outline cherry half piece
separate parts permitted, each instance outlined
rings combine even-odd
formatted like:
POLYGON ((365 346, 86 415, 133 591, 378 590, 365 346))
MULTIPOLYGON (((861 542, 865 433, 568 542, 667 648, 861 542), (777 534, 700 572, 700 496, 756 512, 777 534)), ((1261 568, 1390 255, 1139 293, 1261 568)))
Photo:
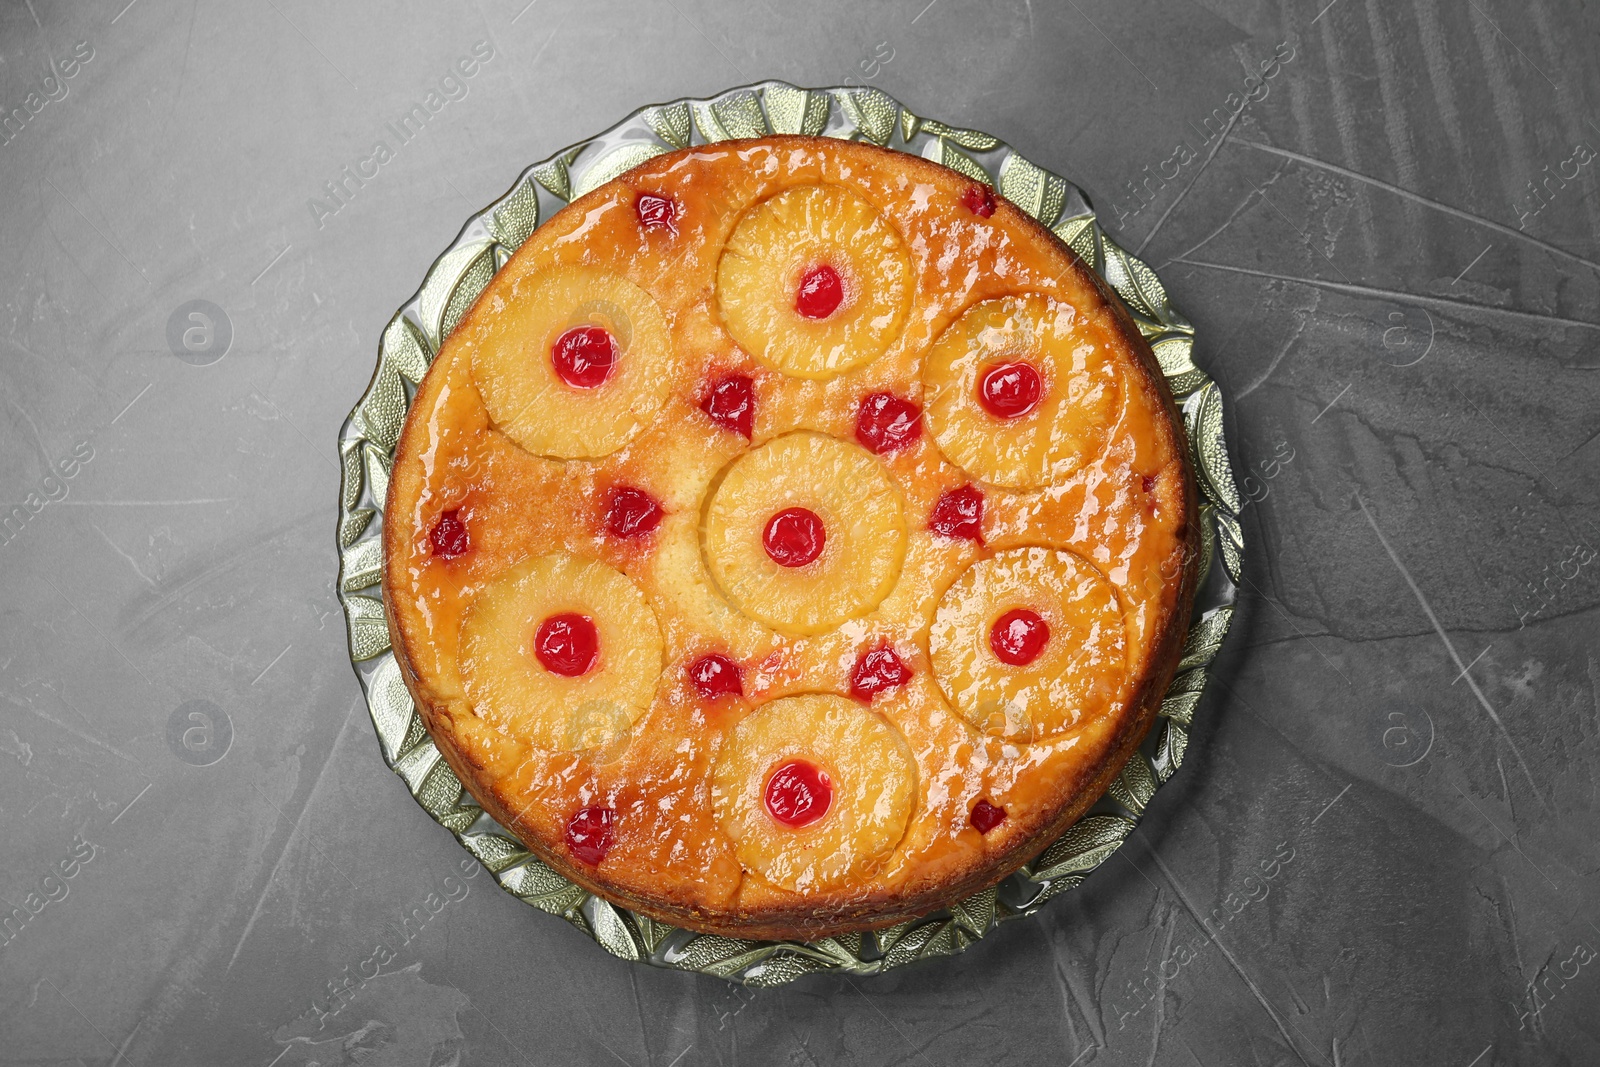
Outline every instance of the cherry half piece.
POLYGON ((701 657, 693 662, 687 670, 693 687, 702 698, 709 700, 724 695, 743 696, 741 669, 733 659, 722 653, 712 653, 701 657))
POLYGON ((992 626, 989 637, 989 645, 998 659, 1012 666, 1024 666, 1035 660, 1044 651, 1050 636, 1049 626, 1039 614, 1027 608, 1017 608, 1004 613, 992 626))
POLYGON ((902 686, 912 678, 912 672, 901 660, 891 646, 884 644, 867 652, 858 659, 850 675, 850 693, 858 699, 870 702, 877 693, 902 686))
POLYGON ((671 198, 655 193, 642 192, 636 198, 635 207, 640 228, 646 230, 664 229, 676 234, 677 207, 671 198))
POLYGON ((570 329, 558 337, 552 346, 551 355, 554 370, 562 381, 573 388, 592 389, 604 384, 611 375, 618 357, 617 345, 612 335, 601 326, 584 326, 570 329))
POLYGON ((1027 362, 1011 361, 990 366, 981 374, 978 384, 978 398, 981 405, 991 414, 1002 419, 1016 419, 1031 413, 1038 405, 1043 393, 1043 381, 1037 369, 1027 362))
POLYGON ((764 793, 764 803, 770 815, 781 824, 796 829, 809 825, 821 819, 831 807, 832 785, 827 774, 811 763, 801 760, 794 760, 779 767, 768 780, 764 793))
POLYGON ((575 859, 590 866, 596 866, 601 863, 615 842, 614 828, 616 812, 609 807, 595 806, 582 809, 572 816, 565 831, 565 839, 568 849, 575 859))
POLYGON ((875 454, 883 454, 909 446, 921 435, 921 407, 914 402, 887 392, 872 393, 863 398, 858 409, 855 434, 858 441, 875 454))
POLYGON ((828 264, 818 264, 807 269, 801 278, 796 295, 796 311, 805 318, 816 320, 827 318, 837 309, 843 299, 844 293, 842 280, 837 270, 828 264))
POLYGON ((1006 819, 1006 810, 993 804, 986 799, 979 799, 972 809, 970 815, 971 824, 982 834, 986 834, 1006 819))
POLYGON ((826 541, 826 531, 822 520, 814 511, 800 507, 790 507, 776 513, 768 521, 763 531, 762 542, 767 555, 775 562, 784 567, 795 568, 811 563, 821 555, 826 541))
POLYGON ((755 402, 752 378, 741 373, 720 378, 705 394, 699 405, 714 424, 723 429, 741 434, 748 440, 752 437, 755 402))
POLYGON ((655 530, 661 521, 664 513, 660 503, 650 494, 644 490, 628 486, 613 486, 607 494, 604 520, 606 530, 615 537, 628 538, 643 536, 655 530))
POLYGON ((535 637, 535 655, 543 667, 551 673, 565 677, 581 676, 593 668, 599 656, 599 637, 597 628, 590 617, 575 613, 561 613, 546 618, 537 630, 535 637))
POLYGON ((466 553, 471 545, 466 524, 460 517, 459 509, 451 509, 441 513, 432 528, 429 535, 433 555, 446 559, 452 559, 466 553))
POLYGON ((962 202, 971 212, 983 218, 991 218, 996 209, 996 198, 992 187, 985 185, 972 185, 963 193, 962 202))
POLYGON ((944 537, 971 540, 983 545, 982 524, 984 496, 981 489, 974 485, 970 484, 943 491, 930 514, 928 526, 929 530, 944 537))

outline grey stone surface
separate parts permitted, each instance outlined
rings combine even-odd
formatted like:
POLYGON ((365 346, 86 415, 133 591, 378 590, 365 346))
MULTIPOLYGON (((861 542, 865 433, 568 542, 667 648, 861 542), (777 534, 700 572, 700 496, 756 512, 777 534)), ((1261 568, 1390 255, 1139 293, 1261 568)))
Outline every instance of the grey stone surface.
POLYGON ((23 912, 0 948, 0 1062, 22 1064, 969 1064, 1591 1064, 1599 1062, 1600 527, 1600 57, 1596 9, 1570 0, 1296 0, 776 3, 466 0, 404 5, 13 1, 0 10, 0 103, 13 118, 0 145, 0 502, 11 521, 0 544, 0 897, 23 912), (1237 473, 1247 481, 1248 586, 1185 765, 1125 848, 1080 889, 956 957, 865 980, 823 976, 764 993, 612 960, 576 931, 496 890, 383 765, 348 662, 333 587, 336 428, 371 374, 380 329, 467 215, 502 192, 522 167, 650 102, 769 77, 822 86, 851 77, 880 86, 920 112, 996 133, 1089 191, 1114 234, 1156 266, 1202 337, 1196 357, 1226 388, 1237 473), (309 204, 433 89, 453 98, 335 213, 309 204), (493 53, 461 90, 440 83, 479 41, 493 53), (411 915, 408 938, 379 962, 373 948, 411 915), (1232 125, 1229 93, 1254 94, 1232 125))

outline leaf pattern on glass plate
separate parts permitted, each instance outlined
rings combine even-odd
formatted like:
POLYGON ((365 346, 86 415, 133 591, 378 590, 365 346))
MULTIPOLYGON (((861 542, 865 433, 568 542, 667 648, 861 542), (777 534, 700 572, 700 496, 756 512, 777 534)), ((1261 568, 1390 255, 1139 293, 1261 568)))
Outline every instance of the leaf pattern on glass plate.
MULTIPOLYGON (((377 448, 392 453, 397 441, 409 402, 397 372, 381 363, 358 410, 368 442, 366 449, 377 448)), ((381 505, 382 497, 378 495, 377 500, 381 505)))
POLYGON ((1187 746, 1187 730, 1176 722, 1168 721, 1162 724, 1156 747, 1156 754, 1152 762, 1157 776, 1161 782, 1166 783, 1181 765, 1187 746))
POLYGON ((1230 512, 1237 515, 1241 505, 1225 444, 1221 394, 1214 382, 1209 382, 1185 403, 1189 432, 1203 491, 1230 512))
POLYGON ((389 651, 390 639, 381 601, 369 597, 352 595, 345 599, 345 607, 348 624, 348 637, 352 660, 359 663, 369 660, 389 651))
POLYGON ((376 731, 386 759, 392 763, 399 757, 415 709, 414 702, 402 679, 397 661, 391 656, 384 659, 373 676, 368 689, 368 700, 376 731))
POLYGON ((1141 753, 1135 752, 1109 790, 1114 799, 1136 814, 1142 814, 1146 806, 1153 797, 1158 786, 1149 764, 1141 753))
POLYGON ((620 958, 638 961, 641 957, 640 947, 636 942, 632 933, 615 906, 602 899, 593 898, 588 917, 590 930, 601 946, 620 958))
POLYGON ((513 250, 519 247, 539 224, 539 206, 536 179, 530 175, 527 179, 520 181, 511 193, 501 199, 488 213, 489 228, 499 243, 513 250))
MULTIPOLYGON (((341 531, 343 527, 343 520, 356 506, 361 497, 363 486, 360 455, 362 442, 358 439, 342 442, 340 448, 341 474, 340 501, 341 514, 341 531)), ((340 549, 349 547, 351 542, 346 540, 341 532, 340 543, 340 549)))
POLYGON ((882 91, 872 88, 860 89, 834 90, 860 139, 885 147, 894 133, 895 125, 901 109, 899 104, 882 91))
POLYGON ((634 142, 614 147, 586 166, 572 189, 572 199, 577 199, 650 158, 667 153, 667 149, 653 143, 640 143, 634 142))
POLYGON ((433 766, 415 791, 415 796, 425 809, 436 816, 446 814, 456 807, 463 791, 461 783, 441 754, 441 758, 433 766))
POLYGON ((931 156, 935 161, 970 178, 975 181, 992 186, 995 182, 985 169, 976 161, 959 149, 950 141, 940 138, 937 142, 937 153, 931 156))
POLYGON ((917 135, 921 127, 922 120, 907 109, 901 108, 901 129, 902 139, 909 142, 917 135))
POLYGON ((432 360, 432 351, 415 325, 401 314, 396 314, 383 333, 381 360, 391 369, 414 384, 419 384, 432 360))
POLYGON ((1001 146, 1001 142, 991 135, 974 130, 952 127, 936 120, 924 119, 921 128, 926 132, 974 151, 983 152, 991 151, 1001 146))
POLYGON ((987 134, 920 117, 875 87, 805 89, 770 81, 703 100, 679 100, 642 109, 604 133, 528 168, 430 268, 418 292, 385 326, 374 376, 339 433, 339 574, 336 590, 345 612, 351 660, 362 684, 384 759, 434 819, 448 828, 506 890, 533 906, 567 920, 618 957, 721 976, 753 986, 776 986, 820 970, 869 975, 920 959, 957 953, 1001 922, 1033 913, 1051 898, 1076 887, 1125 840, 1158 788, 1181 764, 1208 670, 1232 621, 1233 584, 1202 582, 1202 588, 1226 587, 1199 605, 1152 733, 1092 810, 1015 875, 936 914, 873 933, 841 936, 810 943, 752 941, 692 933, 625 910, 592 896, 539 861, 474 803, 428 736, 392 653, 382 602, 382 514, 392 456, 413 386, 420 382, 437 349, 493 276, 545 218, 540 190, 565 203, 668 149, 775 132, 832 136, 886 145, 899 133, 899 149, 943 162, 974 180, 998 185, 999 192, 1048 227, 1124 298, 1181 403, 1189 447, 1203 493, 1201 578, 1218 555, 1232 583, 1239 583, 1244 549, 1238 497, 1227 455, 1221 391, 1192 360, 1195 331, 1171 306, 1155 272, 1107 238, 1080 191, 987 134))
POLYGON ((469 263, 452 290, 441 316, 440 337, 448 337, 488 284, 498 267, 495 255, 499 245, 490 245, 469 263))
POLYGON ((1189 671, 1176 677, 1169 687, 1158 714, 1186 727, 1191 723, 1194 709, 1202 693, 1206 679, 1204 671, 1189 671))
POLYGON ((563 158, 557 158, 532 168, 532 174, 536 181, 555 196, 564 201, 572 200, 570 175, 568 169, 568 161, 563 158))
POLYGON ((709 106, 728 138, 747 138, 763 136, 771 132, 757 96, 752 93, 738 93, 714 102, 709 106))
POLYGON ((1137 824, 1133 819, 1121 815, 1093 814, 1081 819, 1071 827, 1032 864, 1035 877, 1041 879, 1054 878, 1065 874, 1086 873, 1104 861, 1122 842, 1137 824))
POLYGON ((371 587, 380 581, 383 561, 380 540, 366 540, 353 545, 342 554, 340 572, 340 587, 347 592, 352 592, 371 587))
POLYGON ((826 125, 830 108, 830 97, 825 93, 819 93, 784 85, 775 85, 766 89, 763 94, 767 115, 774 133, 814 136, 820 134, 826 125))
POLYGON ((441 326, 444 313, 451 296, 469 265, 476 261, 490 243, 482 239, 454 248, 439 258, 430 270, 419 293, 418 309, 429 350, 437 351, 444 336, 441 326))
POLYGON ((645 109, 642 115, 643 120, 657 136, 674 148, 681 149, 689 145, 692 134, 690 106, 687 102, 678 102, 670 105, 645 109))
POLYGON ((1064 180, 1017 155, 1007 157, 1000 171, 999 191, 1006 198, 1047 227, 1053 227, 1064 206, 1066 195, 1066 184, 1064 180))

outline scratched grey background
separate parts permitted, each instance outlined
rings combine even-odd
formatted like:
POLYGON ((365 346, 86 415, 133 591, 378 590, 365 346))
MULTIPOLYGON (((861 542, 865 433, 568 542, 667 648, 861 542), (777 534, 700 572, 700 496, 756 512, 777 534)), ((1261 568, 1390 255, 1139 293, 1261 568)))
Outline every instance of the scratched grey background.
POLYGON ((0 1061, 9 1064, 796 1064, 1491 1065, 1600 1063, 1600 707, 1600 246, 1600 12, 1573 0, 1158 0, 787 2, 495 0, 376 5, 7 0, 0 12, 0 518, 0 1061), (381 327, 469 214, 501 193, 524 166, 650 102, 763 79, 878 85, 921 113, 996 133, 1089 191, 1114 235, 1157 267, 1202 338, 1195 358, 1225 386, 1236 469, 1247 493, 1248 585, 1184 767, 1124 849, 1079 890, 952 958, 865 980, 825 975, 763 993, 615 961, 578 932, 496 890, 383 765, 347 659, 334 595, 335 430, 371 374, 381 327), (326 189, 382 142, 390 157, 336 201, 326 189), (424 131, 402 145, 386 125, 436 92, 424 131))

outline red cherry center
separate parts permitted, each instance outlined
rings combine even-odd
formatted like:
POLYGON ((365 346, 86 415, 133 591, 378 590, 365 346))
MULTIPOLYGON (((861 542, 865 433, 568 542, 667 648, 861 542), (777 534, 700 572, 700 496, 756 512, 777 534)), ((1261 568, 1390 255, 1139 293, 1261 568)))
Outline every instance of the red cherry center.
POLYGON ((569 851, 575 859, 590 866, 597 866, 605 857, 614 843, 615 811, 609 807, 595 806, 582 809, 572 816, 566 828, 565 839, 569 851))
POLYGON ((690 680, 697 693, 704 699, 714 699, 723 695, 743 695, 741 669, 733 659, 721 653, 712 653, 695 660, 688 669, 690 680))
POLYGON ((555 372, 562 381, 573 388, 592 389, 604 384, 611 374, 618 357, 617 345, 612 335, 600 326, 584 326, 571 329, 562 334, 552 346, 551 357, 555 372))
POLYGON ((650 494, 642 489, 626 486, 614 486, 608 491, 605 507, 605 526, 607 531, 616 537, 627 538, 643 536, 656 529, 664 514, 660 503, 650 494))
POLYGON ((890 393, 882 392, 865 396, 859 406, 855 433, 858 441, 872 452, 882 454, 903 448, 913 443, 921 434, 921 409, 918 404, 890 393))
POLYGON ((796 297, 796 310, 803 317, 816 320, 826 318, 834 312, 842 301, 844 294, 842 280, 837 270, 826 264, 819 264, 809 268, 801 278, 796 297))
POLYGON ((755 407, 753 379, 746 375, 736 374, 721 378, 706 392, 699 405, 712 422, 720 428, 743 435, 747 439, 751 439, 755 407))
POLYGON ((1028 414, 1036 408, 1042 396, 1043 384, 1039 373, 1029 362, 1013 361, 990 366, 981 374, 978 385, 978 395, 981 405, 994 416, 1004 419, 1016 419, 1028 414))
POLYGON ((979 799, 971 810, 970 817, 971 824, 982 834, 986 834, 1005 820, 1007 812, 1004 808, 996 806, 986 799, 979 799))
POLYGON ((948 538, 972 540, 982 545, 983 492, 977 486, 970 484, 947 490, 942 493, 930 514, 928 527, 932 532, 948 538))
POLYGON ((433 554, 444 559, 452 559, 465 553, 470 546, 468 530, 457 509, 441 512, 429 534, 433 554))
POLYGON ((770 815, 778 822, 791 828, 800 828, 816 822, 825 815, 831 806, 832 784, 827 774, 811 763, 801 760, 795 760, 780 766, 769 779, 764 794, 765 805, 770 815))
POLYGON ((822 520, 815 512, 799 507, 791 507, 778 512, 771 517, 764 528, 762 540, 767 556, 783 567, 795 568, 809 564, 821 555, 826 539, 826 531, 822 520))
POLYGON ((912 676, 912 672, 901 660, 891 646, 883 645, 867 652, 858 659, 850 675, 850 693, 858 699, 870 702, 875 694, 904 685, 912 676))
POLYGON ((962 198, 963 204, 972 212, 982 218, 988 218, 992 216, 996 208, 996 199, 992 187, 985 185, 974 185, 968 187, 962 198))
POLYGON ((678 212, 675 203, 668 197, 653 193, 640 193, 636 200, 636 212, 640 227, 646 230, 664 229, 675 233, 678 212))
POLYGON ((595 624, 589 617, 575 613, 562 613, 545 618, 535 634, 535 654, 540 663, 551 673, 566 677, 581 676, 593 668, 599 656, 599 636, 595 624))
POLYGON ((1025 666, 1037 658, 1045 648, 1050 636, 1049 626, 1039 614, 1027 608, 1017 608, 1004 613, 992 626, 989 638, 990 648, 1001 661, 1013 666, 1025 666))

